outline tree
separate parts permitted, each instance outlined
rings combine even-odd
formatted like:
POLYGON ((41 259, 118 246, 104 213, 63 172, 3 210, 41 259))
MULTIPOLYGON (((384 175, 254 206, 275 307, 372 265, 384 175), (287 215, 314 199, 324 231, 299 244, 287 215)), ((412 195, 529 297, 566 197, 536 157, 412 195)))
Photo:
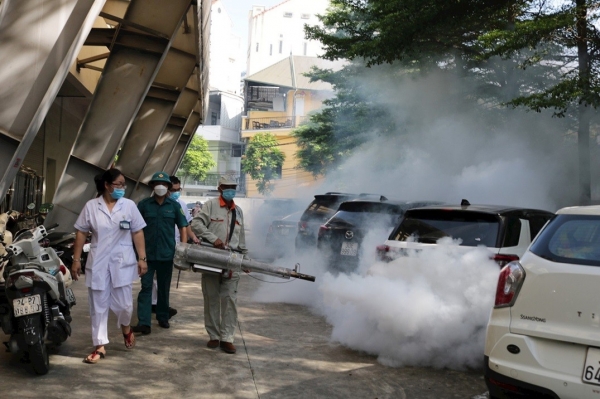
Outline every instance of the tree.
POLYGON ((271 181, 281 177, 276 171, 282 167, 286 155, 278 148, 278 144, 275 136, 267 132, 265 133, 259 133, 252 137, 247 147, 245 154, 242 158, 242 171, 250 175, 252 179, 257 180, 257 190, 263 195, 267 196, 273 191, 274 186, 271 181))
POLYGON ((208 143, 202 136, 194 135, 186 152, 177 173, 183 175, 182 185, 184 186, 189 177, 195 180, 203 180, 207 177, 207 172, 216 165, 216 164, 211 154, 208 150, 208 143))
POLYGON ((336 92, 334 98, 323 101, 324 109, 310 116, 308 123, 302 125, 293 131, 292 135, 297 138, 299 166, 317 176, 325 173, 328 169, 337 165, 356 148, 363 144, 375 130, 382 135, 388 134, 394 130, 395 126, 388 113, 380 104, 379 91, 365 88, 360 78, 364 71, 364 64, 350 64, 338 71, 326 70, 314 68, 308 75, 312 81, 321 80, 330 83, 336 92), (373 121, 378 121, 375 128, 373 121))
POLYGON ((524 49, 532 48, 536 49, 527 59, 524 65, 545 64, 560 65, 561 77, 551 84, 537 90, 528 90, 508 103, 517 106, 524 106, 538 112, 547 108, 553 109, 556 116, 563 117, 573 115, 577 120, 579 163, 579 185, 580 203, 585 204, 589 203, 591 198, 590 139, 590 126, 592 118, 600 104, 600 34, 596 26, 600 1, 596 0, 572 0, 555 7, 542 7, 536 12, 522 15, 515 23, 514 30, 492 30, 480 39, 489 50, 485 57, 498 55, 506 57, 522 54, 524 49), (560 53, 544 51, 550 45, 557 45, 563 49, 560 53))
POLYGON ((599 69, 600 53, 600 36, 596 27, 600 0, 564 0, 560 6, 545 0, 332 0, 331 12, 321 18, 323 26, 306 27, 307 38, 320 40, 324 45, 326 59, 364 60, 367 66, 397 62, 426 72, 432 68, 454 69, 459 73, 480 79, 489 95, 499 105, 523 106, 538 112, 545 108, 553 109, 557 117, 570 117, 577 121, 579 156, 580 199, 583 204, 590 200, 590 160, 589 147, 590 121, 599 103, 600 89, 599 69), (518 70, 533 69, 536 78, 530 81, 519 80, 518 70))

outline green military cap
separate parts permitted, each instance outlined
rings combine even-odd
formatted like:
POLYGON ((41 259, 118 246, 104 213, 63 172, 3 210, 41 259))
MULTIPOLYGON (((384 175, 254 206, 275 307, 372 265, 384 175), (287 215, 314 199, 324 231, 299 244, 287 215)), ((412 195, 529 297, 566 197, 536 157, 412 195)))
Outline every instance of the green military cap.
POLYGON ((171 184, 170 178, 168 174, 164 172, 160 171, 153 174, 152 179, 151 177, 150 182, 164 182, 170 184, 171 184))

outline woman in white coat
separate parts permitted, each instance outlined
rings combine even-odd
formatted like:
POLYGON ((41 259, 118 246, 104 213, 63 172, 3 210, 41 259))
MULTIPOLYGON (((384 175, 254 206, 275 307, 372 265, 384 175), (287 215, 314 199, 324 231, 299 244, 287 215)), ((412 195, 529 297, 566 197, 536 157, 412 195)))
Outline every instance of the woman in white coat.
POLYGON ((105 345, 109 343, 107 330, 109 309, 115 313, 124 338, 126 348, 131 349, 135 344, 135 338, 130 326, 130 322, 133 310, 132 283, 147 270, 143 229, 146 225, 134 202, 123 197, 125 190, 125 178, 119 170, 113 168, 100 175, 96 176, 95 180, 98 196, 86 203, 74 226, 77 231, 73 254, 72 276, 76 281, 80 275, 81 267, 81 253, 89 231, 92 235, 91 246, 86 265, 86 279, 92 328, 92 338, 95 350, 83 360, 87 363, 96 363, 106 355, 105 345), (133 244, 139 256, 137 262, 133 244))

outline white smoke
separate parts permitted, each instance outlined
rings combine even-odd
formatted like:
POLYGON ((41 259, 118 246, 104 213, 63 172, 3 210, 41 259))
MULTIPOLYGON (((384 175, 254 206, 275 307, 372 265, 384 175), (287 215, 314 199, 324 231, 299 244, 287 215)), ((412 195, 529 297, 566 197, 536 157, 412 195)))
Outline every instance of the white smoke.
MULTIPOLYGON (((364 88, 381 92, 391 113, 395 116, 398 131, 396 135, 378 136, 377 120, 373 120, 373 137, 327 176, 319 191, 369 192, 385 195, 391 199, 444 201, 458 205, 463 197, 475 204, 490 204, 536 208, 553 211, 560 207, 574 204, 577 198, 576 145, 566 138, 567 123, 543 113, 528 113, 518 109, 496 110, 496 116, 483 115, 482 109, 454 101, 465 82, 451 79, 445 74, 433 74, 420 79, 403 79, 395 75, 386 74, 373 67, 364 88)), ((333 327, 332 341, 375 355, 381 363, 392 366, 425 366, 454 368, 480 367, 483 354, 486 324, 493 304, 499 268, 484 248, 466 248, 445 240, 437 248, 387 263, 374 263, 374 248, 385 241, 389 230, 370 233, 361 246, 363 259, 356 273, 335 275, 324 271, 328 266, 314 262, 319 256, 306 254, 304 259, 291 256, 282 260, 282 265, 297 261, 310 266, 317 279, 315 284, 299 282, 277 286, 260 287, 254 298, 260 301, 277 301, 307 305, 326 318, 333 327)))
MULTIPOLYGON (((272 302, 277 301, 307 305, 313 308, 315 312, 324 315, 333 328, 331 339, 351 348, 376 355, 381 363, 390 366, 427 366, 460 369, 467 367, 479 367, 482 359, 486 325, 493 303, 499 270, 498 265, 489 259, 489 251, 484 248, 465 248, 445 238, 437 248, 401 258, 389 263, 374 263, 367 270, 362 266, 358 273, 334 275, 330 273, 319 275, 315 284, 300 283, 288 284, 284 287, 261 286, 255 295, 254 300, 272 302)), ((320 272, 317 267, 306 272, 320 272)))

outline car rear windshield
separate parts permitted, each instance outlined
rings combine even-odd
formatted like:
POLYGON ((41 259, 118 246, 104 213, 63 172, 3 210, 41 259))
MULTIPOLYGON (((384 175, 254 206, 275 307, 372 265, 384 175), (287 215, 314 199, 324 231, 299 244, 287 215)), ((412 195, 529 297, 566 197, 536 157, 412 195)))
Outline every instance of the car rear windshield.
POLYGON ((398 216, 404 213, 402 208, 393 204, 361 202, 345 202, 340 205, 339 209, 331 219, 332 223, 347 223, 356 226, 367 224, 374 225, 385 225, 386 228, 398 222, 398 216))
POLYGON ((540 234, 531 247, 530 251, 539 256, 554 262, 577 264, 596 266, 600 266, 600 216, 576 215, 558 215, 552 220, 540 234))
POLYGON ((337 196, 317 196, 305 211, 300 219, 303 221, 315 221, 324 222, 329 218, 336 212, 338 207, 340 203, 347 199, 345 198, 340 198, 337 196))
POLYGON ((411 241, 423 243, 436 243, 440 238, 451 237, 462 241, 460 245, 467 246, 473 246, 484 245, 490 247, 496 247, 497 240, 500 224, 500 219, 497 215, 475 212, 440 210, 420 210, 408 212, 398 228, 390 236, 390 240, 403 241, 411 241))

